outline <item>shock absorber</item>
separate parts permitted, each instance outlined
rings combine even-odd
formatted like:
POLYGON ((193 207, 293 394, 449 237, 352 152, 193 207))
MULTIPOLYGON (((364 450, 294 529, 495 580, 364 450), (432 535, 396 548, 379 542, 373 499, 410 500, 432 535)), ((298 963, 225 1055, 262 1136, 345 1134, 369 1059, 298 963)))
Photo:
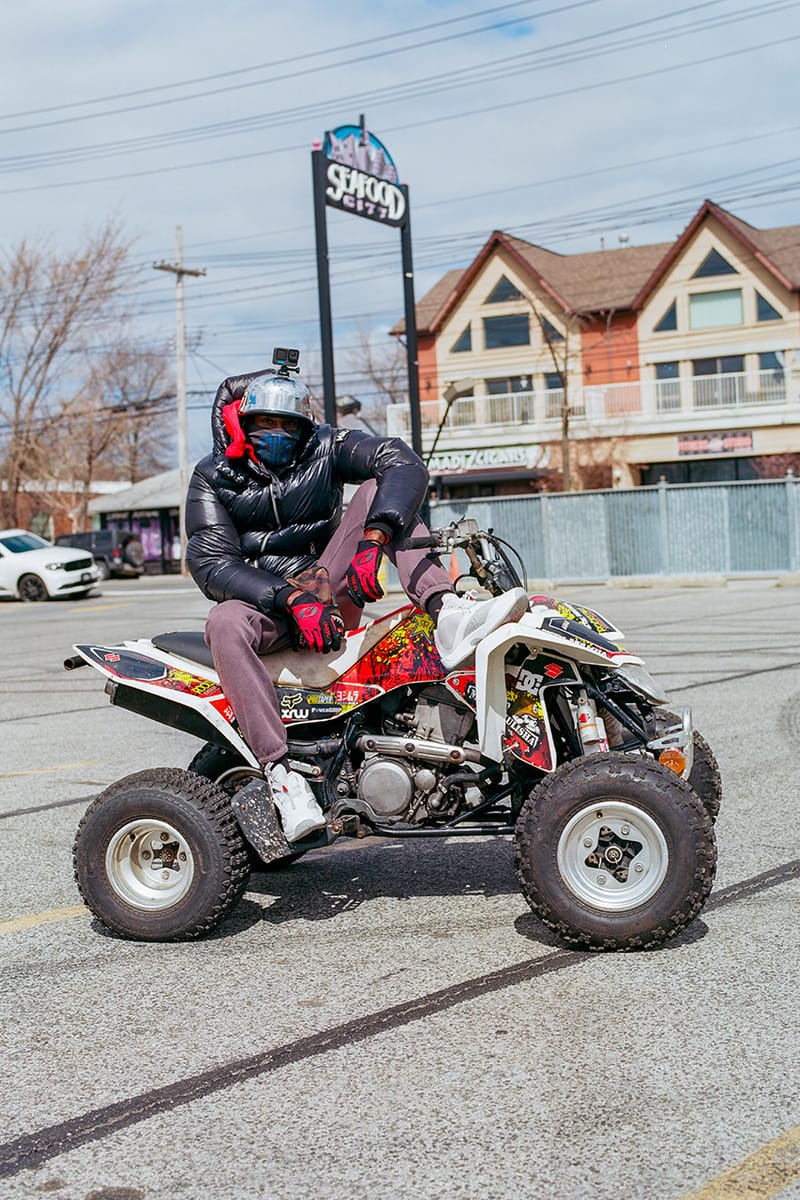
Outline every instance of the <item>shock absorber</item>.
POLYGON ((578 694, 576 706, 576 720, 578 731, 585 754, 589 754, 607 751, 609 746, 603 719, 598 715, 593 701, 589 698, 584 690, 578 694))

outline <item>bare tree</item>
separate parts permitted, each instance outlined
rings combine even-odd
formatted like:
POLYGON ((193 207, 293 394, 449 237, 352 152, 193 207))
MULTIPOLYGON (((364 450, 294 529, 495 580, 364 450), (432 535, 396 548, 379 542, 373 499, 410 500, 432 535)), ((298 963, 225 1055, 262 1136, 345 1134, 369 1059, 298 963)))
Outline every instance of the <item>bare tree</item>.
POLYGON ((580 335, 580 318, 575 314, 566 311, 561 314, 564 329, 562 333, 539 308, 535 300, 531 299, 531 306, 551 358, 554 370, 560 381, 561 399, 560 412, 561 428, 562 484, 564 491, 570 491, 572 487, 572 477, 569 426, 571 413, 570 394, 570 363, 575 350, 575 341, 580 335))
POLYGON ((45 248, 23 242, 0 262, 0 433, 4 442, 0 458, 0 523, 17 524, 19 495, 39 457, 35 446, 67 399, 80 393, 91 375, 92 341, 102 328, 104 337, 109 337, 116 321, 124 318, 121 291, 128 279, 126 272, 129 248, 116 224, 107 224, 79 250, 59 256, 45 248))
POLYGON ((174 400, 173 355, 167 345, 152 347, 120 345, 110 355, 104 367, 105 406, 110 416, 115 416, 113 436, 105 460, 118 466, 125 478, 134 482, 165 469, 174 457, 175 418, 170 402, 174 400))
POLYGON ((408 384, 406 349, 398 339, 376 338, 375 333, 360 324, 356 329, 356 345, 346 354, 347 379, 356 381, 343 390, 354 393, 358 399, 358 392, 362 387, 365 393, 359 415, 364 424, 383 433, 386 427, 386 407, 391 404, 405 404, 408 399, 408 384))
POLYGON ((88 505, 92 481, 102 474, 125 478, 134 482, 165 467, 173 443, 174 421, 163 405, 175 395, 162 390, 169 386, 171 376, 166 347, 158 349, 118 345, 89 367, 89 374, 80 390, 61 399, 58 408, 41 425, 27 461, 28 472, 47 490, 51 510, 67 514, 75 530, 88 527, 88 505))

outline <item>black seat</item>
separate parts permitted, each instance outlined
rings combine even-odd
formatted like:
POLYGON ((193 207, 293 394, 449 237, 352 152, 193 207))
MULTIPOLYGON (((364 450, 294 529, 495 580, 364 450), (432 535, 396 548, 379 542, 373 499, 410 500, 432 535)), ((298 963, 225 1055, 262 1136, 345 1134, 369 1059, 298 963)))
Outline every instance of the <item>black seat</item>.
POLYGON ((154 646, 168 653, 175 654, 211 669, 215 668, 211 650, 205 642, 203 633, 199 631, 186 631, 184 632, 169 632, 150 638, 154 646))

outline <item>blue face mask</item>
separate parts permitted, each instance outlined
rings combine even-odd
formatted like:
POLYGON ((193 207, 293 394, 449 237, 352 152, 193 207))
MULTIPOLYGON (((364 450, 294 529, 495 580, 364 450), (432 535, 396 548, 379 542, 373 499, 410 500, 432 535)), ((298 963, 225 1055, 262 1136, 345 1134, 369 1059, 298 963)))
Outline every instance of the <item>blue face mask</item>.
POLYGON ((259 461, 269 468, 278 469, 287 465, 291 460, 296 450, 299 435, 294 435, 280 429, 270 430, 254 429, 250 435, 250 440, 259 461))

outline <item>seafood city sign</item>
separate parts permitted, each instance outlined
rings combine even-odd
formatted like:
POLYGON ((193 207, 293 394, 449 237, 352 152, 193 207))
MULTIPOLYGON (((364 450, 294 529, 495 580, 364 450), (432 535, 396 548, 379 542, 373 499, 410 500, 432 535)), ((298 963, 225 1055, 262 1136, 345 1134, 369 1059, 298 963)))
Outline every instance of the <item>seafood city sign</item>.
POLYGON ((401 226, 406 216, 407 204, 405 192, 398 183, 398 173, 391 156, 384 145, 362 125, 341 125, 326 133, 323 150, 327 163, 325 200, 327 205, 391 226, 401 226))

